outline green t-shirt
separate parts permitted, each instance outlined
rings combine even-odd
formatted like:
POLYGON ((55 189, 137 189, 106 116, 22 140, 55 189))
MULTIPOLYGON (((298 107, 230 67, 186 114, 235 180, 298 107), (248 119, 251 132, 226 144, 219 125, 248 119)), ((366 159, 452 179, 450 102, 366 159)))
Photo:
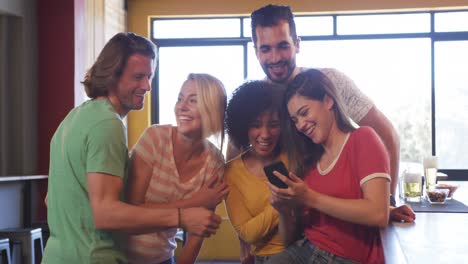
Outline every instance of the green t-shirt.
POLYGON ((95 227, 88 194, 87 173, 92 172, 104 173, 120 177, 125 181, 128 158, 128 153, 125 128, 120 118, 108 100, 92 100, 84 103, 70 112, 60 125, 52 138, 50 146, 50 159, 48 189, 48 221, 50 229, 50 235, 44 254, 43 263, 51 264, 92 263, 125 263, 126 259, 123 253, 119 250, 116 239, 111 232, 98 230, 95 227))

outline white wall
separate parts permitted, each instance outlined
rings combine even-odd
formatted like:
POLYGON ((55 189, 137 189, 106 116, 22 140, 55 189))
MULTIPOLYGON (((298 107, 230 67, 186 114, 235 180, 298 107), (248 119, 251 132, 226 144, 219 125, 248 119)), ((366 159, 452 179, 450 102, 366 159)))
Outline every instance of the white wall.
MULTIPOLYGON (((85 67, 84 71, 86 71, 92 66, 106 42, 116 34, 116 33, 126 31, 126 12, 124 9, 124 0, 85 0, 85 29, 86 41, 85 45, 86 51, 86 55, 84 63, 85 67)), ((88 99, 83 89, 75 89, 75 106, 79 105, 84 101, 88 99)))

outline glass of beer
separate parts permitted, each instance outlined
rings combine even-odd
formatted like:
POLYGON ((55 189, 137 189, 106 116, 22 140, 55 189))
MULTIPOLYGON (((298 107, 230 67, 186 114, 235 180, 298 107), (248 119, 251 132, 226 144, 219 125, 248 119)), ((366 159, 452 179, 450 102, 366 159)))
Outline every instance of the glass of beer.
POLYGON ((423 159, 424 173, 425 178, 426 190, 431 190, 435 189, 437 179, 437 175, 438 161, 436 156, 430 156, 432 157, 427 157, 423 159))
POLYGON ((403 183, 404 197, 406 201, 411 202, 419 202, 421 201, 422 191, 422 176, 420 172, 416 172, 406 171, 403 174, 403 183))

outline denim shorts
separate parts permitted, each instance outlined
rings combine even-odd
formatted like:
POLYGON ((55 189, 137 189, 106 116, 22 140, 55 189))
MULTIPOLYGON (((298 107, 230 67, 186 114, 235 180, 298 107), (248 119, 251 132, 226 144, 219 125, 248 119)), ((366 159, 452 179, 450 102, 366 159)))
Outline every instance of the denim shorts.
POLYGON ((314 245, 306 238, 302 238, 292 244, 286 249, 278 254, 266 256, 255 256, 255 264, 290 264, 294 263, 303 264, 354 264, 358 263, 352 260, 337 256, 329 252, 319 248, 314 245))

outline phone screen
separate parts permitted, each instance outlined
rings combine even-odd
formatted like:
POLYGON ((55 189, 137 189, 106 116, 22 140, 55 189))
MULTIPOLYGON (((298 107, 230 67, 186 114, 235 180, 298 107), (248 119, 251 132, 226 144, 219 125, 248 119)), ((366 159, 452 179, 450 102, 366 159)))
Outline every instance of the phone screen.
POLYGON ((279 188, 288 188, 288 186, 281 180, 275 175, 272 172, 277 171, 287 177, 289 177, 289 173, 284 163, 280 161, 264 167, 264 171, 270 183, 278 187, 279 188))

